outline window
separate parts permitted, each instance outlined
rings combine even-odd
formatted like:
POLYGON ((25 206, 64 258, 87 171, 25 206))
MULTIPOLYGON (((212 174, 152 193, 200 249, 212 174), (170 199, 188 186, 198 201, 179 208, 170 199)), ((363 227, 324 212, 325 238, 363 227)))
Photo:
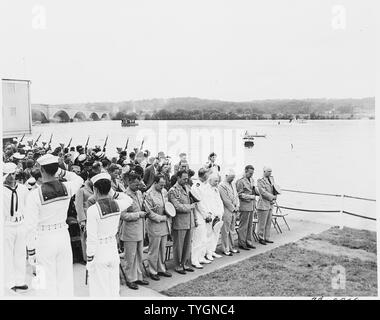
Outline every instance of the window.
POLYGON ((16 114, 16 107, 9 107, 10 116, 14 116, 15 118, 16 114))

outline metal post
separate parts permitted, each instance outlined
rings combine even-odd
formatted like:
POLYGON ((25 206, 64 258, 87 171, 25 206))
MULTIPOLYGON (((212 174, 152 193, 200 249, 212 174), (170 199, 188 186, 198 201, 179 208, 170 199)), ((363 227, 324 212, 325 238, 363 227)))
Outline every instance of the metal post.
POLYGON ((344 215, 343 210, 344 212, 344 196, 342 193, 341 198, 341 211, 340 209, 341 217, 339 225, 339 227, 342 231, 343 227, 343 223, 344 215))

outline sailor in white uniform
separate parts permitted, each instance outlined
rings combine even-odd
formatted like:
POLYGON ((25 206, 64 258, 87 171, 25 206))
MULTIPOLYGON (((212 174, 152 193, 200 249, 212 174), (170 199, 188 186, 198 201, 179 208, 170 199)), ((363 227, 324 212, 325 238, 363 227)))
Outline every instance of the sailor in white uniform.
POLYGON ((89 272, 89 290, 90 296, 96 297, 119 296, 120 284, 119 269, 120 260, 117 245, 116 236, 118 229, 121 211, 127 210, 132 205, 133 201, 129 196, 123 193, 118 193, 116 198, 112 195, 116 192, 111 189, 111 176, 107 173, 100 173, 91 178, 94 188, 94 195, 96 199, 96 203, 90 206, 87 211, 87 268, 89 272))
POLYGON ((204 189, 205 204, 207 211, 211 213, 213 222, 206 225, 207 229, 207 233, 206 258, 211 261, 215 259, 212 258, 220 258, 223 257, 215 252, 217 245, 222 225, 223 225, 222 217, 224 212, 224 206, 218 188, 218 182, 220 181, 220 177, 218 173, 212 172, 204 189))
POLYGON ((83 183, 83 179, 79 176, 72 172, 66 171, 58 167, 58 157, 47 154, 38 158, 37 162, 41 167, 41 171, 43 183, 36 189, 31 192, 27 201, 27 214, 25 218, 25 223, 28 231, 27 238, 27 242, 29 261, 32 265, 37 263, 37 275, 41 280, 37 289, 37 295, 53 297, 55 296, 70 297, 74 296, 73 269, 73 259, 68 226, 66 223, 68 209, 71 197, 76 193, 83 183), (65 183, 59 180, 65 178, 65 183))
POLYGON ((197 216, 198 226, 194 230, 193 239, 191 249, 191 260, 194 267, 200 269, 204 267, 200 264, 207 264, 212 262, 207 259, 205 259, 207 243, 207 231, 206 224, 211 222, 211 213, 208 212, 206 206, 205 208, 205 203, 207 200, 204 189, 207 185, 208 174, 206 169, 202 168, 198 172, 198 180, 194 180, 192 185, 191 190, 194 193, 199 197, 199 201, 195 209, 195 213, 197 216))
POLYGON ((26 201, 29 192, 26 186, 17 183, 15 179, 17 169, 17 165, 11 162, 3 163, 3 211, 4 235, 3 239, 4 243, 4 253, 3 260, 5 287, 14 291, 23 290, 27 290, 26 279, 26 230, 24 224, 24 220, 26 201))

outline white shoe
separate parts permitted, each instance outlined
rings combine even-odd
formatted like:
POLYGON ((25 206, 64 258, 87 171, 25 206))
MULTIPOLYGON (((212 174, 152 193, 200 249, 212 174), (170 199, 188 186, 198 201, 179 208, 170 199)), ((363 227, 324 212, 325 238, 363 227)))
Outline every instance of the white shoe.
POLYGON ((199 263, 197 264, 192 264, 193 267, 199 269, 203 269, 203 266, 199 263))
POLYGON ((204 259, 203 259, 199 261, 201 264, 210 264, 211 262, 211 261, 204 259))
POLYGON ((212 256, 213 255, 207 255, 206 258, 211 261, 213 261, 214 260, 212 256))
POLYGON ((218 254, 217 255, 214 251, 212 254, 212 256, 215 258, 221 258, 222 256, 218 254))

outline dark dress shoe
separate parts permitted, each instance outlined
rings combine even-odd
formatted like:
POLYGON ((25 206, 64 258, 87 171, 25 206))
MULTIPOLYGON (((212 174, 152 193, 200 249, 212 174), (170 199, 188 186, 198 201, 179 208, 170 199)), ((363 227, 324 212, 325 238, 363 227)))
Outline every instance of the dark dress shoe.
POLYGON ((186 271, 182 269, 178 269, 178 271, 176 268, 175 270, 177 273, 185 275, 186 273, 186 271))
POLYGON ((248 244, 247 247, 251 249, 256 249, 256 247, 252 245, 248 244))
POLYGON ((242 246, 243 245, 239 246, 240 249, 247 250, 251 250, 246 246, 242 246))
POLYGON ((27 285, 23 285, 21 286, 16 286, 12 288, 14 291, 19 290, 27 290, 28 288, 28 286, 27 285))
POLYGON ((267 243, 266 244, 265 240, 259 239, 259 243, 263 245, 266 245, 267 243))
POLYGON ((150 277, 152 280, 159 281, 160 279, 160 277, 156 274, 151 274, 150 277))
POLYGON ((194 272, 194 269, 190 267, 186 266, 184 266, 184 271, 193 272, 194 272))
POLYGON ((149 285, 149 282, 146 280, 138 280, 134 282, 137 284, 142 285, 149 285))
POLYGON ((265 240, 266 243, 274 243, 274 242, 269 240, 265 240))
POLYGON ((166 271, 167 272, 158 272, 159 277, 160 276, 167 277, 172 277, 172 274, 166 271))
POLYGON ((136 283, 132 282, 128 282, 126 283, 129 288, 135 290, 139 289, 138 288, 138 285, 136 283))

